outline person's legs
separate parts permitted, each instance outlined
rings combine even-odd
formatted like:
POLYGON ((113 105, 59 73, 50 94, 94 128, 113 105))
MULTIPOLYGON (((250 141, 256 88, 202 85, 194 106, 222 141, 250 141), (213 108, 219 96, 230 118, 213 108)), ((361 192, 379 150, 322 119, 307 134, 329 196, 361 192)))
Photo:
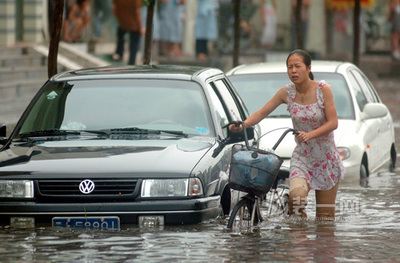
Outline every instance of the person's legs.
POLYGON ((328 190, 317 190, 315 191, 316 195, 316 219, 319 220, 334 220, 335 218, 335 208, 336 204, 335 204, 338 187, 339 183, 337 183, 332 189, 328 190))
POLYGON ((136 56, 139 49, 140 41, 140 33, 138 32, 131 32, 129 33, 130 37, 130 46, 129 53, 130 51, 128 64, 131 65, 135 65, 136 63, 136 56))
POLYGON ((300 177, 297 177, 290 179, 289 186, 289 193, 288 214, 291 215, 297 215, 303 218, 306 218, 307 216, 305 209, 307 203, 307 199, 309 191, 309 187, 307 182, 304 178, 300 177))
POLYGON ((202 61, 206 60, 206 59, 208 55, 208 43, 207 39, 196 39, 196 55, 199 60, 202 61))
POLYGON ((118 25, 117 32, 117 41, 116 50, 114 55, 117 55, 112 58, 115 60, 121 60, 123 59, 124 49, 124 38, 126 31, 124 30, 119 26, 118 25))

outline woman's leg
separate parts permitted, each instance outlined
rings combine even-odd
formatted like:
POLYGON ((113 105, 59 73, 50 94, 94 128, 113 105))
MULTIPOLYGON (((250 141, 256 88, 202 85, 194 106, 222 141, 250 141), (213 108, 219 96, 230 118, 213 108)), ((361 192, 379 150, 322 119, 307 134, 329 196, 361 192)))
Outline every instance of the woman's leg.
POLYGON ((339 182, 331 189, 329 190, 317 190, 315 191, 316 195, 316 219, 319 220, 328 220, 330 221, 335 219, 335 216, 336 196, 338 188, 339 182))
POLYGON ((307 203, 307 199, 309 191, 309 187, 307 182, 304 178, 300 177, 296 177, 291 179, 290 178, 289 187, 289 193, 288 214, 291 215, 297 215, 303 218, 307 218, 307 213, 306 215, 305 208, 307 203))

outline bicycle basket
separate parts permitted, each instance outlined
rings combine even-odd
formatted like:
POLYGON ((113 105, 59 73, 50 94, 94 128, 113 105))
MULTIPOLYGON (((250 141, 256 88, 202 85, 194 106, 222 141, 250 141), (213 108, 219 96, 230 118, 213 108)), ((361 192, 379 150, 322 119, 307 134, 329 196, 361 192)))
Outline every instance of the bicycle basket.
POLYGON ((259 149, 255 150, 250 150, 244 145, 235 144, 232 149, 232 157, 229 175, 229 186, 233 189, 246 192, 250 192, 259 195, 267 193, 276 180, 280 168, 283 161, 279 156, 271 152, 264 151, 259 149))

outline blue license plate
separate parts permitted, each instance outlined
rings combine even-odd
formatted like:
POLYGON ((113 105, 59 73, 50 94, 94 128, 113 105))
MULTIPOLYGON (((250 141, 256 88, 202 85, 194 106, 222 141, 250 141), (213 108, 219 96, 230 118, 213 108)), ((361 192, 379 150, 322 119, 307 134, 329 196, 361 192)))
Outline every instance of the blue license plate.
POLYGON ((110 217, 56 217, 52 218, 52 226, 55 227, 80 228, 100 229, 115 230, 120 230, 120 221, 119 217, 112 216, 110 217))

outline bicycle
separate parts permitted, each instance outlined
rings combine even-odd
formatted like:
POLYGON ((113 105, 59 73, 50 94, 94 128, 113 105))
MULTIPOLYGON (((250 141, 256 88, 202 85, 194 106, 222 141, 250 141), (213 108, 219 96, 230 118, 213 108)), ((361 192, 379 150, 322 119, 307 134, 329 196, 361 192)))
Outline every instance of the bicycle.
POLYGON ((282 162, 281 158, 273 153, 287 134, 290 132, 297 135, 297 131, 291 128, 287 128, 272 148, 272 151, 265 151, 254 146, 250 146, 247 138, 246 129, 244 129, 245 145, 234 145, 232 157, 231 170, 229 177, 229 183, 232 189, 248 193, 241 197, 237 204, 232 209, 227 225, 227 229, 248 229, 253 227, 263 220, 260 209, 260 204, 265 198, 268 205, 268 215, 272 215, 274 207, 276 215, 284 213, 288 202, 288 195, 285 190, 289 187, 279 185, 279 181, 287 179, 289 174, 285 173, 278 175, 282 162), (271 161, 270 163, 263 167, 266 170, 262 170, 260 162, 271 161), (249 171, 257 175, 252 178, 247 177, 249 171), (245 153, 238 157, 234 156, 239 152, 245 153), (242 159, 238 161, 234 158, 242 159), (269 192, 269 198, 266 197, 269 192), (258 183, 256 180, 258 175, 258 183))

